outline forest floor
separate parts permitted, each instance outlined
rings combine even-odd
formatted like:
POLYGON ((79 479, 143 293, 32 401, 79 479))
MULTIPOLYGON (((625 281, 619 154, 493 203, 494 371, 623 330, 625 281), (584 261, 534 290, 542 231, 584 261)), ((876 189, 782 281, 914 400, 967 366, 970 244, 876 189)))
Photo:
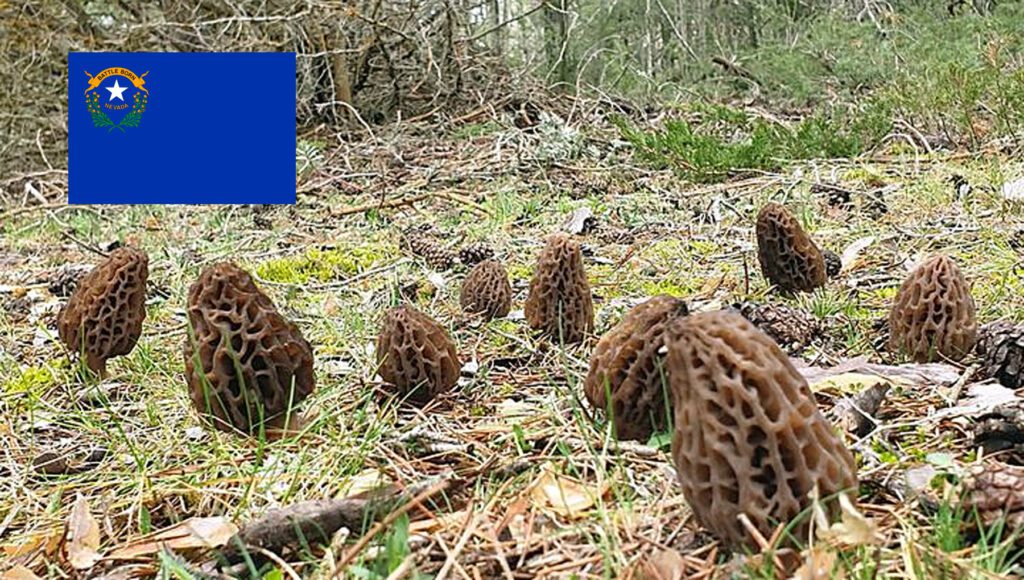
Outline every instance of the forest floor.
MULTIPOLYGON (((630 307, 653 295, 671 293, 701 312, 748 301, 799 307, 824 323, 822 333, 795 354, 803 366, 855 370, 866 362, 899 366, 903 361, 881 349, 883 319, 903 277, 920 258, 939 251, 953 256, 972 285, 980 322, 1022 318, 1024 291, 1020 270, 1024 223, 1020 209, 1000 195, 1003 182, 1024 175, 1024 165, 996 151, 975 155, 928 153, 894 145, 855 160, 799 162, 780 171, 739 174, 717 184, 695 184, 642 165, 596 103, 569 101, 542 115, 520 103, 480 110, 441 127, 427 123, 377 128, 356 141, 321 135, 300 137, 299 198, 294 207, 81 207, 34 205, 0 211, 0 558, 43 577, 82 575, 200 577, 211 554, 180 538, 185 525, 200 523, 214 545, 268 510, 310 499, 343 498, 384 483, 434 492, 387 525, 342 530, 329 547, 305 546, 272 560, 256 553, 235 571, 243 576, 398 578, 640 577, 642 564, 687 575, 726 573, 773 578, 778 559, 732 556, 693 521, 677 484, 667 437, 619 445, 580 391, 594 344, 630 307), (242 265, 314 346, 317 390, 303 405, 308 421, 302 432, 276 441, 249 440, 206 428, 191 406, 183 376, 186 290, 202 268, 224 259, 242 265), (110 378, 98 385, 82 383, 56 337, 55 316, 79 273, 99 261, 112 242, 136 244, 150 255, 150 285, 144 334, 132 354, 110 362, 110 378), (399 403, 376 380, 373 346, 382 311, 402 299, 410 300, 450 330, 466 368, 458 388, 422 409, 399 403), (593 212, 578 236, 595 297, 596 333, 585 344, 563 347, 534 335, 520 315, 528 284, 544 235, 564 229, 581 207, 593 212), (768 200, 786 203, 821 246, 843 255, 843 271, 822 290, 791 299, 771 293, 758 268, 753 228, 756 211, 768 200), (472 241, 489 243, 512 276, 513 314, 486 324, 459 311, 458 289, 465 267, 436 271, 401 245, 400 231, 419 224, 434 224, 452 250, 472 241), (151 534, 160 530, 177 539, 161 547, 151 534), (68 541, 67 528, 85 530, 85 540, 68 541), (67 459, 57 470, 41 464, 56 457, 67 459), (954 174, 972 185, 958 194, 954 174)), ((959 366, 940 365, 912 382, 897 382, 878 412, 878 426, 864 437, 846 435, 860 466, 860 511, 871 537, 827 541, 802 556, 847 576, 996 577, 1014 571, 1013 537, 968 534, 968 518, 955 509, 957 483, 979 456, 963 399, 971 393, 972 357, 959 366)), ((866 386, 847 379, 811 385, 825 411, 840 397, 866 386)))

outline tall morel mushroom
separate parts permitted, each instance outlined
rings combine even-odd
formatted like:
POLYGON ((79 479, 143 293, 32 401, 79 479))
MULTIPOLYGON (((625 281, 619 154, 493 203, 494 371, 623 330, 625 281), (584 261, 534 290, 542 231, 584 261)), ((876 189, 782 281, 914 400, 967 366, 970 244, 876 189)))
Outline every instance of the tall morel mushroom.
POLYGON ((385 316, 376 342, 376 359, 380 376, 387 382, 397 387, 399 393, 415 403, 427 403, 439 394, 449 391, 456 385, 459 376, 460 365, 456 348, 447 332, 434 320, 411 306, 404 305, 389 310, 385 316))
POLYGON ((492 259, 487 259, 477 264, 467 275, 461 286, 460 297, 460 305, 464 311, 472 313, 481 313, 488 319, 505 317, 511 309, 511 299, 512 291, 507 272, 500 263, 492 259))
POLYGON ((762 208, 757 217, 756 230, 759 262, 764 277, 784 292, 808 292, 825 285, 827 276, 826 264, 822 252, 803 229, 793 215, 783 206, 777 203, 768 203, 762 208))
POLYGON ((530 284, 528 296, 525 306, 525 317, 531 327, 541 331, 554 339, 568 343, 581 342, 594 328, 594 316, 591 292, 582 261, 582 255, 579 245, 564 234, 554 234, 548 238, 547 242, 539 257, 535 272, 530 284))
POLYGON ((314 392, 313 351, 297 326, 284 318, 269 298, 257 287, 249 274, 234 264, 226 262, 214 265, 204 270, 189 291, 187 308, 190 330, 184 344, 185 369, 191 398, 198 412, 220 430, 256 434, 263 428, 279 429, 287 426, 288 419, 296 414, 296 406, 314 392))
POLYGON ((973 349, 977 334, 974 300, 960 270, 952 259, 944 255, 936 255, 925 261, 909 274, 899 290, 888 318, 890 330, 890 349, 903 352, 918 363, 931 362, 943 357, 953 360, 960 360, 973 349))
MULTIPOLYGON (((857 485, 854 458, 819 411, 807 384, 786 356, 771 339, 736 312, 720 311, 692 315, 674 322, 669 331, 667 365, 673 396, 675 427, 672 449, 679 479, 686 498, 699 523, 713 532, 730 547, 753 547, 751 535, 737 517, 743 513, 760 533, 769 538, 778 525, 789 523, 812 503, 810 494, 816 486, 822 499, 857 485)), ((807 520, 800 521, 794 529, 796 539, 806 542, 807 520)))
POLYGON ((148 274, 148 256, 143 252, 128 245, 115 250, 102 262, 82 278, 66 304, 58 314, 58 335, 68 350, 82 355, 88 368, 101 376, 106 375, 106 361, 113 357, 128 354, 138 341, 146 315, 145 303, 148 274))
POLYGON ((670 409, 667 378, 664 367, 665 330, 672 321, 689 313, 684 301, 668 295, 659 295, 633 308, 622 321, 601 338, 592 356, 584 387, 586 397, 594 407, 609 412, 619 439, 646 441, 653 433, 667 429, 670 409))

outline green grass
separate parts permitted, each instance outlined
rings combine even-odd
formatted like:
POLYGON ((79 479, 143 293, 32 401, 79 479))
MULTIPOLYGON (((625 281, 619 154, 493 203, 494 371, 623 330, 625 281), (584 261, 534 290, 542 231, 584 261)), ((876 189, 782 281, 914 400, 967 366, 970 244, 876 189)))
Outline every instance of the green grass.
POLYGON ((818 114, 806 117, 792 124, 786 124, 722 106, 697 107, 694 119, 675 119, 666 121, 663 127, 646 130, 639 128, 622 118, 613 119, 625 139, 633 145, 641 159, 659 168, 672 168, 688 179, 699 182, 720 181, 738 173, 755 170, 765 171, 781 169, 788 162, 812 159, 852 158, 860 155, 877 145, 892 127, 891 120, 885 110, 847 111, 829 116, 818 114))

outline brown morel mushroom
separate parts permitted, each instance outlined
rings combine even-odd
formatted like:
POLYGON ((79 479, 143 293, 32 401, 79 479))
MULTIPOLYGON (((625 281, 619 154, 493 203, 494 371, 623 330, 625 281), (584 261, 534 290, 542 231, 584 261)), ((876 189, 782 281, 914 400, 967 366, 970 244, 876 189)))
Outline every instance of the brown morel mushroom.
POLYGON ((511 308, 511 295, 512 291, 507 272, 499 262, 491 259, 487 259, 477 264, 467 275, 461 286, 460 299, 460 304, 463 310, 470 313, 482 313, 487 319, 500 318, 508 315, 511 308))
MULTIPOLYGON (((669 329, 667 366, 673 396, 675 429, 672 448, 678 475, 686 498, 698 521, 732 547, 754 547, 751 536, 737 516, 744 513, 759 532, 769 538, 779 524, 788 524, 812 503, 810 495, 815 486, 822 499, 857 485, 854 458, 819 411, 808 386, 787 357, 770 338, 735 311, 719 311, 693 315, 677 320, 669 329)), ((806 542, 807 519, 796 523, 794 538, 806 542)))
POLYGON ((775 203, 768 203, 761 210, 757 217, 756 229, 759 261, 764 277, 784 292, 808 292, 825 285, 827 276, 825 260, 821 251, 804 231, 794 216, 782 205, 775 203))
POLYGON ((82 355, 88 368, 102 377, 106 375, 106 361, 113 357, 128 354, 138 341, 146 315, 145 304, 148 273, 148 256, 143 252, 128 245, 115 250, 103 261, 81 279, 68 301, 58 314, 58 335, 68 350, 82 355))
POLYGON ((313 352, 298 327, 284 318, 269 298, 257 287, 249 274, 234 264, 225 262, 206 268, 190 288, 187 307, 190 329, 184 345, 185 370, 192 401, 198 412, 220 430, 256 434, 263 428, 279 429, 287 427, 288 419, 296 415, 295 407, 314 391, 313 352))
POLYGON ((554 234, 548 238, 547 242, 539 257, 535 272, 530 284, 528 296, 525 306, 525 317, 531 327, 543 332, 554 339, 568 343, 581 342, 594 326, 594 316, 591 292, 582 261, 582 255, 579 245, 564 234, 554 234))
POLYGON ((968 286, 956 264, 948 256, 938 255, 925 261, 909 274, 899 290, 888 319, 891 334, 889 345, 891 350, 904 352, 915 361, 921 363, 934 361, 942 357, 958 361, 974 348, 977 332, 977 325, 975 317, 975 304, 968 286))
POLYGON ((447 332, 434 320, 411 306, 404 305, 389 310, 385 315, 376 344, 376 357, 379 375, 387 382, 397 387, 399 393, 415 403, 427 403, 439 394, 449 391, 454 387, 459 377, 460 365, 456 348, 447 332))
POLYGON ((654 432, 664 431, 669 424, 670 398, 665 396, 669 388, 664 367, 665 330, 672 321, 689 313, 684 301, 668 295, 659 295, 635 307, 613 328, 601 338, 592 356, 584 388, 587 399, 594 407, 609 412, 618 438, 624 440, 647 441, 654 432))

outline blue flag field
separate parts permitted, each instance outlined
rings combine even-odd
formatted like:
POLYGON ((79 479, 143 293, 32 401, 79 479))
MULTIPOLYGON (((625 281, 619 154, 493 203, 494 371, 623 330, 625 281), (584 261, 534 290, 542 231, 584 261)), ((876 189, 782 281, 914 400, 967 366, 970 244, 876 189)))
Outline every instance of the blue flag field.
POLYGON ((68 112, 69 202, 73 204, 222 204, 245 203, 288 204, 295 202, 296 78, 295 53, 69 53, 68 112))

